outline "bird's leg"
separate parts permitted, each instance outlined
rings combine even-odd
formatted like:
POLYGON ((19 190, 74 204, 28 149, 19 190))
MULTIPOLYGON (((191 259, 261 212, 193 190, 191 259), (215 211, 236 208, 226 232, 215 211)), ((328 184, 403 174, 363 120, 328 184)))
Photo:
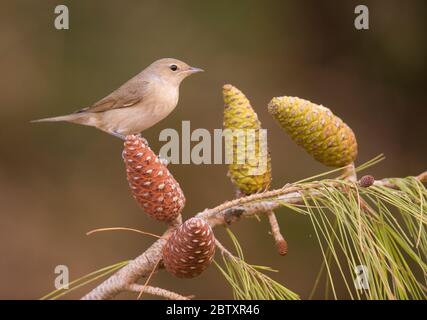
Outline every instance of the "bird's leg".
POLYGON ((126 136, 115 131, 110 131, 109 133, 114 136, 122 140, 126 140, 126 136))

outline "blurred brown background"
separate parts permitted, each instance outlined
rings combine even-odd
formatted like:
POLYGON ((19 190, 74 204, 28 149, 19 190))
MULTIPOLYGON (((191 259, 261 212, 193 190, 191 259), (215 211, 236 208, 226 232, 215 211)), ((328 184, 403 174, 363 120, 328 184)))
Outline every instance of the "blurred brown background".
MULTIPOLYGON (((176 57, 207 71, 183 82, 179 106, 173 114, 144 134, 154 150, 159 150, 158 133, 164 128, 181 129, 181 120, 190 120, 192 128, 220 129, 222 122, 221 84, 232 83, 248 94, 265 128, 269 128, 269 142, 272 150, 275 187, 328 170, 291 142, 267 114, 265 105, 275 95, 294 95, 327 105, 354 129, 360 146, 358 164, 383 152, 388 159, 368 171, 377 177, 414 175, 426 169, 426 30, 426 1, 364 1, 370 8, 370 31, 356 31, 353 25, 356 1, 45 1, 1 0, 0 7, 0 298, 36 299, 53 290, 54 266, 61 264, 69 265, 71 280, 104 266, 136 256, 151 243, 153 239, 128 232, 111 232, 86 236, 87 231, 98 227, 129 226, 160 234, 165 226, 148 218, 138 207, 130 195, 124 173, 119 140, 91 128, 67 124, 28 124, 31 119, 68 113, 94 102, 117 87, 157 58, 176 57), (54 6, 66 4, 70 11, 70 31, 59 31, 54 28, 54 6)), ((320 252, 308 219, 286 210, 279 210, 278 217, 290 247, 289 255, 281 258, 276 252, 265 221, 246 220, 232 226, 245 250, 247 262, 268 265, 281 271, 271 276, 306 298, 309 294, 321 262, 320 252)), ((171 165, 170 169, 181 184, 187 197, 186 218, 205 208, 213 206, 233 197, 233 189, 226 176, 226 167, 218 165, 171 165)), ((207 272, 193 280, 178 280, 163 272, 155 276, 151 284, 202 298, 231 298, 231 290, 213 265, 207 272)), ((91 288, 87 287, 72 294, 67 298, 78 298, 91 288)), ((225 231, 218 227, 216 235, 227 243, 225 231)))

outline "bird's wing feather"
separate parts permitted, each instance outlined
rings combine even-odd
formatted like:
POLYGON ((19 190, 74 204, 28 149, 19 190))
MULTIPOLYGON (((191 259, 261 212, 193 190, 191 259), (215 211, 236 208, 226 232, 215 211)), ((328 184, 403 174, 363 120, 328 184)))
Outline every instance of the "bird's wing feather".
POLYGON ((143 80, 131 79, 123 85, 114 91, 110 94, 89 107, 84 108, 75 112, 78 113, 96 113, 108 111, 114 109, 125 108, 133 106, 138 103, 142 101, 147 93, 149 86, 149 82, 143 80))

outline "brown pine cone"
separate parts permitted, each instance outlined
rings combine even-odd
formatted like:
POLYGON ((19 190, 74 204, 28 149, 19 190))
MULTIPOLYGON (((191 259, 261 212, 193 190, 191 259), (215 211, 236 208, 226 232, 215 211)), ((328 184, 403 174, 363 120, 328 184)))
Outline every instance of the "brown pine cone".
POLYGON ((163 249, 163 262, 167 271, 180 278, 192 278, 197 276, 203 272, 209 265, 213 259, 215 251, 215 238, 212 230, 208 223, 202 219, 193 217, 185 222, 171 235, 163 249))
POLYGON ((364 177, 363 175, 359 181, 360 186, 364 188, 367 188, 373 185, 375 181, 375 178, 371 175, 365 175, 364 177))
POLYGON ((178 217, 185 205, 185 197, 178 183, 170 173, 166 166, 161 163, 157 156, 144 142, 142 137, 135 135, 128 135, 124 144, 123 157, 126 168, 128 182, 133 196, 146 213, 158 221, 164 221, 169 222, 178 217))

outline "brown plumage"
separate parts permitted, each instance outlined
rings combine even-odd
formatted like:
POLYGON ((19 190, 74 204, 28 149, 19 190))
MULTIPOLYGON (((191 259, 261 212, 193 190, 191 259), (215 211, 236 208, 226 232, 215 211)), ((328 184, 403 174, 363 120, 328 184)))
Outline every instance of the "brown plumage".
POLYGON ((177 59, 165 58, 156 61, 130 80, 108 95, 91 106, 79 110, 74 113, 68 115, 42 119, 31 121, 34 122, 51 122, 64 121, 96 127, 101 130, 119 137, 123 138, 127 135, 140 133, 144 130, 149 128, 163 119, 173 111, 177 105, 179 97, 179 88, 180 84, 185 78, 194 73, 204 70, 192 67, 177 59))

